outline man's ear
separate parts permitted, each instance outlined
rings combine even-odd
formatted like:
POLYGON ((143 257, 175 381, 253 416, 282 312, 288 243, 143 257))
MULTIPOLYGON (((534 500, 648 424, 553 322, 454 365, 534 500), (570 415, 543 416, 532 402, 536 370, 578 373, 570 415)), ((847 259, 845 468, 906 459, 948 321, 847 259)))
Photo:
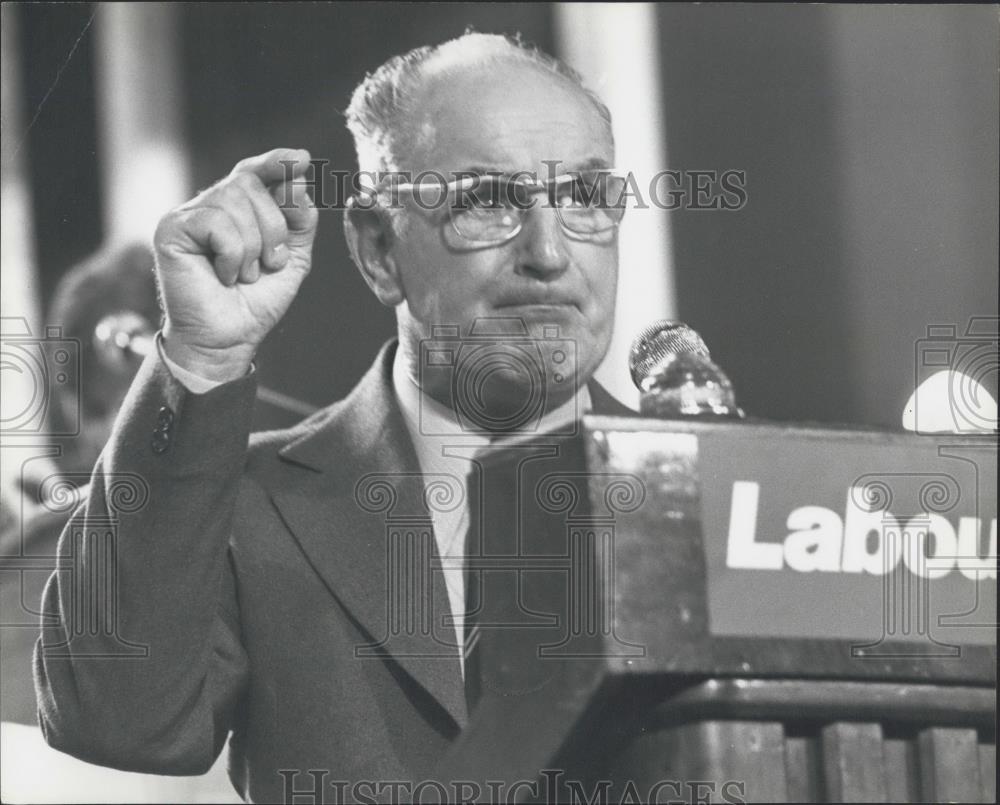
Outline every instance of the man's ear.
POLYGON ((393 308, 405 299, 403 290, 390 249, 394 234, 387 210, 379 207, 364 208, 355 204, 353 197, 346 206, 344 220, 344 233, 353 260, 368 285, 382 304, 393 308))

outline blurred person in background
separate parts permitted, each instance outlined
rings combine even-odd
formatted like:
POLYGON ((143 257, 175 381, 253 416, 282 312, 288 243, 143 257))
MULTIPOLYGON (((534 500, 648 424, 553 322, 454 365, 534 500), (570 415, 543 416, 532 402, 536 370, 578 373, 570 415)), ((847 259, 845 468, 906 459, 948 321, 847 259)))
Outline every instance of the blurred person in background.
POLYGON ((149 245, 132 244, 110 252, 101 252, 68 271, 56 288, 46 322, 62 327, 63 337, 79 340, 81 368, 79 415, 74 409, 78 402, 66 393, 55 399, 52 414, 57 426, 78 416, 81 422, 79 435, 66 440, 59 464, 64 472, 89 472, 107 441, 122 401, 150 345, 161 320, 154 273, 155 260, 149 245))
POLYGON ((1 544, 20 537, 30 522, 41 533, 47 530, 46 523, 65 517, 61 510, 54 513, 45 505, 42 483, 53 475, 88 475, 108 438, 119 407, 161 319, 156 293, 153 253, 148 246, 136 243, 112 250, 101 250, 68 270, 55 288, 45 321, 47 326, 59 328, 60 337, 74 343, 78 350, 80 375, 65 383, 51 383, 46 413, 49 433, 45 439, 59 451, 55 461, 32 461, 27 465, 14 493, 21 498, 6 505, 1 544))
MULTIPOLYGON (((0 557, 26 556, 56 559, 58 539, 76 503, 86 498, 88 478, 106 441, 126 393, 150 347, 161 318, 157 297, 152 250, 146 245, 134 244, 113 250, 103 250, 68 270, 57 285, 45 321, 48 326, 61 327, 61 337, 78 343, 80 362, 79 384, 53 384, 48 414, 52 433, 71 432, 79 421, 78 435, 45 439, 61 450, 54 463, 29 461, 20 485, 21 500, 11 502, 12 519, 1 538, 0 557)), ((203 781, 126 773, 88 764, 47 747, 39 730, 32 672, 32 652, 36 641, 42 594, 47 571, 0 568, 0 719, 3 731, 0 774, 5 801, 124 801, 167 802, 176 800, 221 802, 233 799, 231 789, 221 769, 203 781)))

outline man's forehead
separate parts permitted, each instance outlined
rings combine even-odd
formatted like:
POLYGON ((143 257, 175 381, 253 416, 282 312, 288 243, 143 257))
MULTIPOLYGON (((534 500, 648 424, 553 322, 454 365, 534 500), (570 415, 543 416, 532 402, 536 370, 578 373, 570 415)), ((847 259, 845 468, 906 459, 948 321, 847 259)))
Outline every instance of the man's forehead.
POLYGON ((615 159, 609 126, 589 97, 579 87, 560 76, 546 73, 530 65, 484 65, 459 74, 438 74, 428 81, 412 118, 411 129, 416 136, 411 153, 418 169, 509 173, 522 170, 548 170, 547 163, 558 161, 558 172, 610 167, 615 159))

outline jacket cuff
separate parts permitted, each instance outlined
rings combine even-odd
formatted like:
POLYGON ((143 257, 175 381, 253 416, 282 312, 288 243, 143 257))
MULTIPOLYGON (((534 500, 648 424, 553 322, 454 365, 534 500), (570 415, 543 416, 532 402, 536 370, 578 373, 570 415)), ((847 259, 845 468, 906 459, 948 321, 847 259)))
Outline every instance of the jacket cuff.
MULTIPOLYGON (((162 331, 157 331, 155 339, 156 347, 160 358, 163 362, 172 376, 177 380, 189 391, 195 394, 203 394, 225 383, 210 379, 189 371, 170 359, 163 348, 162 339, 162 331)), ((247 374, 255 374, 255 364, 252 362, 247 374)))
POLYGON ((252 372, 239 379, 215 385, 205 393, 194 393, 172 374, 157 349, 145 359, 124 401, 113 430, 110 447, 113 453, 123 450, 143 452, 145 462, 163 463, 165 470, 186 473, 217 469, 244 457, 249 437, 257 386, 256 373, 252 372))

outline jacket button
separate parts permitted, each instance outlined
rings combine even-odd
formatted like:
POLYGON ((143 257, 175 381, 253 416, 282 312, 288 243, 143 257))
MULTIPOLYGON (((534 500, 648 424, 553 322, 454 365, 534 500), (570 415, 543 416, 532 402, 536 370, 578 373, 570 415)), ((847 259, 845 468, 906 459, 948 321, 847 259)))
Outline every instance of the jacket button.
POLYGON ((166 431, 158 430, 153 433, 151 444, 153 452, 159 454, 166 452, 169 447, 170 441, 170 436, 166 431))
POLYGON ((174 414, 170 407, 164 406, 159 409, 157 418, 160 425, 168 427, 173 424, 174 418, 174 414))

